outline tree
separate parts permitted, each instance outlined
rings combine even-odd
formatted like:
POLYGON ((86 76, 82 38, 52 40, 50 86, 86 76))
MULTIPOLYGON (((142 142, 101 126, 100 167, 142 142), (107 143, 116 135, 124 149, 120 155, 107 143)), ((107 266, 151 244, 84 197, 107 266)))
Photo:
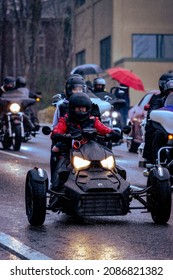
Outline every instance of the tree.
POLYGON ((4 72, 5 74, 5 69, 6 51, 6 42, 7 24, 7 1, 5 0, 1 0, 0 3, 1 7, 0 12, 1 21, 0 22, 0 43, 1 61, 1 83, 3 82, 4 72))
POLYGON ((11 10, 16 32, 16 46, 18 54, 17 56, 18 60, 19 70, 23 75, 33 82, 35 86, 36 64, 36 60, 37 46, 38 36, 40 28, 41 15, 42 7, 42 0, 32 0, 28 1, 22 0, 9 0, 13 10, 11 10))
POLYGON ((25 76, 28 82, 28 86, 33 89, 38 88, 45 94, 45 101, 47 97, 47 92, 49 92, 49 101, 50 99, 50 95, 55 94, 55 91, 59 90, 63 90, 65 81, 71 70, 73 53, 72 38, 73 3, 73 1, 67 0, 29 0, 1 0, 0 13, 2 15, 0 19, 0 25, 1 31, 0 35, 1 43, 0 53, 1 71, 1 76, 3 77, 8 74, 15 76, 25 76))

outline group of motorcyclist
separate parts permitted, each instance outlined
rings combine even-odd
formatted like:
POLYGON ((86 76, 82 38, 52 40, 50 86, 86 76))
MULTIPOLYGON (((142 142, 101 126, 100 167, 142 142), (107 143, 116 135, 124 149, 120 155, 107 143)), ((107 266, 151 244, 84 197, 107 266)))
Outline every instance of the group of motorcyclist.
MULTIPOLYGON (((69 143, 64 143, 62 140, 57 142, 56 134, 66 134, 75 135, 82 131, 83 128, 92 127, 98 131, 100 135, 104 135, 109 134, 110 139, 112 137, 117 142, 121 139, 122 135, 118 132, 102 124, 100 120, 100 113, 98 105, 92 103, 88 95, 89 92, 93 92, 97 96, 101 98, 101 93, 105 92, 106 83, 104 79, 100 77, 95 78, 93 82, 93 87, 87 83, 81 75, 77 74, 72 74, 67 80, 65 86, 65 93, 64 98, 59 106, 57 106, 53 117, 51 139, 52 139, 50 163, 51 177, 51 190, 55 191, 59 190, 66 177, 64 174, 68 173, 70 160, 69 155, 69 150, 70 148, 69 143)), ((165 141, 165 135, 154 127, 150 118, 150 114, 151 110, 163 107, 165 100, 171 91, 173 93, 173 74, 169 73, 165 73, 160 77, 159 82, 160 94, 157 95, 153 95, 149 105, 150 105, 147 116, 147 122, 145 130, 145 144, 143 153, 143 157, 147 162, 156 163, 157 153, 160 147, 164 145, 165 141)), ((24 98, 35 98, 36 94, 30 91, 26 86, 26 81, 24 77, 19 77, 16 79, 10 76, 9 76, 4 79, 3 84, 0 88, 0 96, 3 96, 7 92, 12 94, 16 89, 24 98)), ((39 125, 38 120, 31 111, 32 122, 31 127, 32 130, 39 130, 39 125)), ((80 139, 81 143, 86 139, 80 139)), ((128 102, 128 109, 129 107, 129 100, 125 100, 128 102)), ((126 98, 129 98, 128 93, 126 98)))
MULTIPOLYGON (((11 76, 8 76, 4 78, 2 86, 0 88, 0 97, 9 97, 13 98, 13 96, 20 98, 26 98, 24 99, 31 98, 36 99, 38 96, 38 94, 30 90, 26 87, 26 81, 25 77, 21 76, 20 76, 15 79, 15 78, 11 76)), ((38 118, 36 116, 32 107, 30 106, 26 108, 24 120, 26 126, 26 130, 31 131, 33 132, 33 136, 35 135, 34 132, 38 131, 40 127, 38 118)), ((1 111, 3 111, 3 108, 1 108, 1 111)))
MULTIPOLYGON (((94 80, 92 88, 90 83, 85 83, 83 77, 77 74, 78 75, 70 76, 67 80, 65 89, 66 97, 60 106, 56 109, 53 122, 53 131, 51 137, 52 141, 50 165, 51 173, 52 190, 57 190, 63 184, 59 175, 62 170, 68 170, 69 160, 69 149, 66 144, 60 142, 56 143, 56 134, 76 133, 84 127, 89 126, 96 127, 100 134, 112 133, 117 142, 121 137, 121 135, 103 125, 99 120, 100 117, 98 108, 97 114, 93 109, 91 102, 87 95, 87 91, 91 91, 99 97, 99 92, 104 92, 106 84, 104 79, 99 77, 94 80), (102 127, 101 131, 98 127, 102 127)), ((143 155, 144 160, 151 163, 156 163, 158 149, 166 143, 165 135, 154 127, 150 118, 150 114, 151 110, 160 108, 164 106, 165 99, 166 99, 170 92, 173 92, 173 73, 164 73, 159 80, 159 84, 160 94, 157 95, 153 95, 149 105, 150 105, 147 116, 147 120, 145 136, 145 145, 143 155)))

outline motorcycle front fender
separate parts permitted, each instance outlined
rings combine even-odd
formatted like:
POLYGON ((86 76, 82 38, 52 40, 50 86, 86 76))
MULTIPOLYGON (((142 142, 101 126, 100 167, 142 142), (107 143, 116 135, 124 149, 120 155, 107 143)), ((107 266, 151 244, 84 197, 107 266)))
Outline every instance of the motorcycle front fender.
POLYGON ((165 168, 161 166, 156 166, 150 171, 150 175, 148 176, 151 176, 158 179, 158 180, 163 181, 170 179, 170 174, 167 168, 165 168))
POLYGON ((48 176, 46 171, 43 169, 36 167, 28 171, 28 173, 32 178, 32 179, 36 181, 43 182, 48 180, 48 176))
POLYGON ((24 130, 23 117, 23 113, 19 112, 21 113, 19 113, 16 115, 11 115, 11 117, 9 127, 11 126, 13 127, 19 125, 21 126, 21 137, 24 137, 24 130))

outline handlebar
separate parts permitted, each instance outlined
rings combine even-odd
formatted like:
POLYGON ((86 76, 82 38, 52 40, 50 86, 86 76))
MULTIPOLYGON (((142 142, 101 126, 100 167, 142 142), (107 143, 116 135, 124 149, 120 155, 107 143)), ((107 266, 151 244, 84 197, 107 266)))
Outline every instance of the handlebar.
MULTIPOLYGON (((85 139, 90 140, 94 140, 98 137, 99 139, 100 137, 106 141, 113 140, 111 141, 118 142, 122 137, 122 133, 129 134, 130 130, 131 130, 130 126, 125 126, 121 131, 115 130, 114 130, 108 134, 104 135, 106 136, 101 136, 98 134, 96 129, 92 128, 86 128, 81 131, 83 132, 73 135, 67 134, 61 135, 63 134, 54 134, 52 137, 52 139, 56 140, 58 142, 66 141, 68 142, 74 140, 78 140, 85 139)), ((42 129, 43 134, 48 135, 53 131, 48 126, 44 126, 42 129)))

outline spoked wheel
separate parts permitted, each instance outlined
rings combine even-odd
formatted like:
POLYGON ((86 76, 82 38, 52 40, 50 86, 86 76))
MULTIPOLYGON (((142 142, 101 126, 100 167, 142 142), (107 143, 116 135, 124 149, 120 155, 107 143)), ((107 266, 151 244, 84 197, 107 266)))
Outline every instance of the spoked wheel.
POLYGON ((15 151, 19 151, 21 146, 22 141, 21 132, 21 127, 20 125, 16 125, 13 130, 14 137, 12 141, 13 149, 15 151))
POLYGON ((42 182, 37 181, 32 178, 32 172, 29 171, 27 175, 25 187, 25 199, 26 213, 29 223, 34 226, 39 226, 43 224, 45 220, 46 212, 46 195, 47 185, 46 181, 42 181, 42 182))
POLYGON ((170 217, 171 211, 171 186, 170 179, 160 180, 155 176, 153 172, 152 171, 148 179, 148 186, 152 186, 147 196, 147 200, 153 221, 157 224, 166 224, 168 221, 170 217))

